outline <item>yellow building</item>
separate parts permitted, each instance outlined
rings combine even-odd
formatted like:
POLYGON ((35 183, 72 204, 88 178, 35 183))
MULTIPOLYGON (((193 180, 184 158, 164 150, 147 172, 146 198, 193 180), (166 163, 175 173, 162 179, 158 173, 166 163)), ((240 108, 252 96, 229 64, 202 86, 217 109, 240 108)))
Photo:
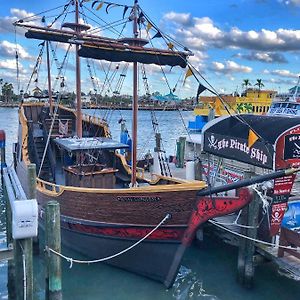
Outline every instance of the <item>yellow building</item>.
POLYGON ((197 120, 189 122, 189 128, 192 130, 201 130, 204 125, 212 118, 230 114, 266 114, 269 109, 273 99, 278 92, 271 90, 261 90, 248 88, 241 96, 224 95, 220 95, 222 100, 215 96, 203 96, 199 97, 199 101, 197 105, 194 110, 194 114, 197 120))

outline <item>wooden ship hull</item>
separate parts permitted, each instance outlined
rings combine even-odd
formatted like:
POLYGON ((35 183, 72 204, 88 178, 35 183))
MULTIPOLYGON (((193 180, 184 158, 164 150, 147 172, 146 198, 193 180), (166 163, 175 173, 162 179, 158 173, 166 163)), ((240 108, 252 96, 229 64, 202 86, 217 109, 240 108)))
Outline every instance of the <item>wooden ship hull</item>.
MULTIPOLYGON (((116 254, 138 242, 153 230, 151 235, 127 252, 106 261, 108 263, 123 269, 163 282, 168 287, 173 285, 185 249, 192 241, 198 227, 210 218, 230 213, 239 209, 250 202, 251 197, 247 190, 241 192, 239 197, 232 198, 226 197, 196 197, 196 192, 207 187, 203 181, 189 181, 161 176, 151 182, 143 178, 142 174, 137 176, 138 181, 145 184, 134 188, 122 187, 130 176, 130 169, 121 158, 115 163, 118 168, 112 172, 102 171, 96 172, 90 177, 81 176, 77 177, 69 172, 66 168, 58 170, 61 152, 55 143, 57 136, 56 128, 52 129, 50 136, 49 149, 46 153, 44 163, 41 168, 41 156, 38 152, 44 152, 40 139, 42 130, 47 137, 49 127, 43 116, 43 109, 49 109, 42 104, 22 104, 19 110, 19 139, 15 149, 15 167, 26 192, 27 168, 30 163, 35 163, 40 172, 37 181, 37 198, 42 222, 44 209, 48 202, 54 200, 59 202, 61 211, 62 242, 74 250, 80 252, 90 259, 104 258, 116 254), (68 183, 60 184, 60 178, 63 174, 70 177, 68 183)), ((106 124, 95 118, 83 116, 83 133, 95 136, 104 136, 109 134, 106 124), (85 128, 89 128, 91 132, 87 132, 85 128)), ((60 119, 69 120, 71 124, 75 122, 75 116, 72 110, 59 107, 57 114, 60 119)))

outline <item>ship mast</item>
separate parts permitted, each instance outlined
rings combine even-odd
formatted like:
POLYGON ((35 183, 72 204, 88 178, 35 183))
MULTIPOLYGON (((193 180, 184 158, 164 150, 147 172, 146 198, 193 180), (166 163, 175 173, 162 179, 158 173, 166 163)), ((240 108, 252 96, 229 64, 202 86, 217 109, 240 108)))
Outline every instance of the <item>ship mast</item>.
MULTIPOLYGON (((80 44, 76 43, 76 71, 76 111, 77 115, 76 122, 76 132, 78 137, 82 139, 82 122, 81 103, 81 86, 80 65, 80 58, 78 53, 79 49, 79 45, 80 44)), ((75 25, 76 23, 75 29, 77 37, 80 33, 79 22, 79 7, 78 0, 75 0, 75 25)))
MULTIPOLYGON (((133 62, 133 98, 132 109, 133 107, 132 116, 132 150, 132 158, 131 160, 132 164, 131 185, 132 187, 136 186, 136 175, 137 153, 137 125, 138 103, 138 69, 137 62, 133 62)), ((133 34, 135 39, 139 38, 138 37, 137 22, 137 14, 138 2, 139 1, 135 0, 133 10, 133 34)))
POLYGON ((48 92, 49 100, 50 110, 50 114, 52 114, 53 110, 52 93, 51 78, 50 63, 49 46, 49 41, 46 41, 46 45, 47 59, 47 65, 48 81, 48 92))

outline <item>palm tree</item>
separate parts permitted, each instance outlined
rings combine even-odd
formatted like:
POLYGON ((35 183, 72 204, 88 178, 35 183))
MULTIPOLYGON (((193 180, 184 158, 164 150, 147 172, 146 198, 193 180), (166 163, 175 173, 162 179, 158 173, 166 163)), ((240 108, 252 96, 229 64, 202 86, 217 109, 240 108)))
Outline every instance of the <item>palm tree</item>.
POLYGON ((264 88, 264 84, 262 83, 262 79, 257 79, 257 83, 256 81, 255 85, 258 86, 258 90, 260 91, 263 86, 264 88))
POLYGON ((258 98, 260 95, 261 88, 265 85, 262 83, 262 79, 257 79, 257 83, 256 81, 255 85, 258 86, 258 98))
POLYGON ((10 83, 5 82, 3 86, 2 87, 2 94, 4 99, 6 103, 11 102, 13 99, 14 92, 13 91, 13 85, 10 83))
POLYGON ((249 85, 250 87, 251 85, 251 84, 249 79, 244 79, 243 82, 242 86, 244 86, 246 91, 247 91, 249 85))

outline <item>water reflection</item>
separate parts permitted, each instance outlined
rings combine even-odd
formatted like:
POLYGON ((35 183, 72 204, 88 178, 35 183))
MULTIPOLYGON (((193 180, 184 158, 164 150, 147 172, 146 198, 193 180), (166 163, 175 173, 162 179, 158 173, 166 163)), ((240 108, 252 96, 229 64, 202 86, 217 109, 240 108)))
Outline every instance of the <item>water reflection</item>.
POLYGON ((177 300, 201 299, 214 300, 219 300, 218 297, 212 295, 206 294, 204 287, 203 289, 203 284, 202 280, 198 277, 196 273, 189 269, 183 266, 181 266, 172 289, 173 289, 173 298, 177 300))

